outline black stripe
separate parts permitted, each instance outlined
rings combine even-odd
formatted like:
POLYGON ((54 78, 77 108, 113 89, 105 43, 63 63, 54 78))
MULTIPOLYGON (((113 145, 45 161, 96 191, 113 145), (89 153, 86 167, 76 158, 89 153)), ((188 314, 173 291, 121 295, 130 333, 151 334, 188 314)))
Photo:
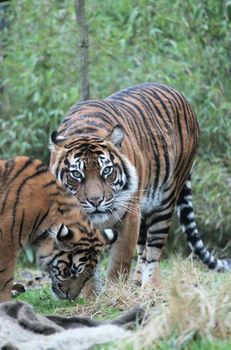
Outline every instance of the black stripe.
MULTIPOLYGON (((156 150, 156 147, 154 147, 158 144, 155 139, 154 135, 152 135, 152 140, 148 140, 151 142, 151 148, 155 159, 156 169, 154 185, 154 189, 158 187, 160 172, 160 162, 159 155, 156 150)), ((139 113, 145 126, 145 131, 144 129, 145 134, 151 132, 148 124, 143 110, 137 105, 133 102, 129 100, 124 100, 125 103, 135 108, 139 113)), ((122 104, 121 107, 127 109, 128 112, 131 112, 131 108, 127 106, 124 104, 122 104)), ((141 125, 139 124, 138 126, 136 123, 136 129, 141 129, 141 125)), ((134 121, 137 122, 137 120, 134 121)))
POLYGON ((22 241, 21 242, 23 231, 24 219, 25 213, 23 208, 22 216, 20 224, 19 235, 19 245, 21 249, 23 248, 22 241))
POLYGON ((15 166, 15 162, 14 160, 10 160, 3 163, 5 163, 5 168, 3 174, 1 176, 3 184, 4 183, 5 183, 9 180, 9 176, 12 172, 15 166))
POLYGON ((151 259, 153 260, 146 260, 148 264, 158 262, 160 261, 156 259, 151 259))
POLYGON ((13 277, 10 278, 10 279, 6 281, 4 285, 0 290, 3 291, 4 291, 4 290, 9 283, 13 281, 13 277))
POLYGON ((43 185, 44 188, 49 187, 56 184, 56 180, 51 180, 51 181, 43 185))
POLYGON ((7 190, 9 191, 7 191, 3 201, 0 213, 1 216, 4 212, 5 208, 5 207, 8 200, 9 192, 10 194, 10 189, 7 190))
POLYGON ((55 173, 55 177, 58 178, 60 167, 62 162, 62 158, 60 158, 56 167, 55 173))
POLYGON ((97 132, 97 128, 93 127, 86 127, 79 129, 69 133, 69 136, 78 135, 90 133, 94 133, 97 132))
MULTIPOLYGON (((169 229, 167 226, 166 228, 160 229, 155 230, 155 228, 153 231, 150 229, 149 228, 148 235, 155 235, 164 234, 168 234, 169 229)), ((154 239, 154 237, 149 238, 152 239, 154 239)), ((155 237, 158 239, 161 239, 157 237, 155 237)))
POLYGON ((23 165, 16 173, 14 176, 14 178, 8 183, 8 187, 15 179, 17 179, 18 176, 25 170, 33 163, 33 159, 29 158, 28 159, 23 165))
POLYGON ((161 222, 166 221, 171 219, 172 215, 172 211, 168 213, 163 215, 158 215, 157 217, 153 218, 150 224, 149 223, 149 227, 153 226, 153 225, 158 223, 161 222))
POLYGON ((154 243, 150 242, 147 242, 147 246, 150 247, 155 248, 162 249, 165 243, 165 241, 161 242, 152 242, 154 243))
MULTIPOLYGON (((49 213, 51 207, 48 208, 50 209, 48 209, 37 223, 37 224, 34 229, 34 232, 33 236, 35 235, 35 237, 40 226, 47 217, 48 217, 49 213)), ((49 228, 48 226, 47 229, 49 228)), ((34 239, 33 237, 31 238, 34 239)))
POLYGON ((27 184, 27 182, 33 178, 34 178, 48 172, 48 169, 43 167, 43 168, 39 170, 35 173, 34 174, 29 176, 23 180, 23 181, 17 190, 16 198, 13 209, 13 214, 12 212, 13 218, 10 233, 11 237, 11 241, 13 241, 13 232, 16 219, 16 211, 20 196, 20 193, 25 185, 27 184))
POLYGON ((35 220, 30 234, 29 235, 29 243, 32 239, 33 242, 33 238, 32 237, 36 231, 36 226, 40 216, 41 212, 40 210, 39 213, 37 215, 35 220))

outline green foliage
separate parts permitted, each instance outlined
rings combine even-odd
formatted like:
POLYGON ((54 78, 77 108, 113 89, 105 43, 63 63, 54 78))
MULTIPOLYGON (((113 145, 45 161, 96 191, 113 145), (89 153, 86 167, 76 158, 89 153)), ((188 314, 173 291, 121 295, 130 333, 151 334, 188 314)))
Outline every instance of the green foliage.
POLYGON ((95 16, 89 19, 91 40, 91 60, 95 63, 91 67, 92 84, 93 88, 92 93, 94 97, 101 97, 123 87, 146 81, 158 81, 174 86, 184 93, 191 102, 198 116, 202 132, 201 142, 210 156, 227 156, 227 163, 230 167, 231 120, 230 115, 231 106, 230 91, 231 85, 229 77, 231 68, 230 60, 231 40, 230 23, 227 14, 225 1, 208 1, 204 2, 186 1, 157 1, 153 0, 112 2, 108 0, 103 2, 95 0, 89 6, 89 13, 94 2, 95 16), (104 77, 102 85, 101 77, 104 77))
POLYGON ((171 339, 167 342, 160 343, 160 345, 156 347, 152 347, 148 350, 228 350, 231 345, 231 341, 212 340, 205 338, 201 338, 193 340, 191 340, 184 345, 182 346, 178 346, 175 339, 173 339, 175 338, 171 339))
MULTIPOLYGON (((151 346, 146 348, 146 350, 229 350, 231 346, 231 341, 216 340, 212 340, 205 338, 201 338, 187 342, 184 346, 179 346, 177 343, 175 338, 171 338, 170 340, 161 342, 157 345, 153 345, 151 346)), ((93 347, 93 350, 114 350, 118 349, 121 350, 121 346, 117 346, 116 342, 111 344, 99 345, 93 347)), ((123 350, 133 350, 134 348, 132 344, 131 346, 127 345, 129 346, 123 347, 123 350)))
POLYGON ((2 108, 1 128, 4 135, 0 142, 1 156, 5 158, 20 154, 27 154, 44 159, 48 159, 48 142, 50 133, 54 129, 65 112, 76 99, 77 83, 75 77, 77 68, 75 62, 76 50, 75 43, 77 39, 76 34, 75 18, 70 10, 70 1, 64 1, 34 1, 21 0, 12 2, 7 14, 8 20, 8 28, 5 32, 4 49, 3 84, 4 90, 2 108))
POLYGON ((36 312, 46 314, 61 314, 67 312, 67 310, 74 310, 77 304, 82 304, 83 300, 82 299, 78 299, 74 302, 73 302, 66 300, 61 301, 57 299, 55 299, 55 297, 51 295, 50 287, 45 287, 41 289, 32 289, 21 295, 17 297, 17 300, 20 300, 31 304, 36 312))
MULTIPOLYGON (((201 230, 210 233, 214 242, 214 233, 219 239, 228 240, 231 227, 229 209, 231 178, 231 82, 230 78, 231 68, 231 2, 227 0, 186 1, 148 0, 91 0, 86 1, 90 44, 90 85, 92 98, 103 98, 119 89, 138 83, 148 81, 162 82, 176 87, 190 100, 197 115, 201 130, 201 144, 193 183, 195 195, 194 204, 201 230)), ((48 161, 49 156, 48 145, 50 132, 54 130, 70 106, 78 100, 77 46, 78 36, 73 1, 43 0, 11 0, 7 14, 8 25, 3 34, 3 88, 1 108, 1 124, 0 157, 7 158, 20 154, 27 154, 48 161)))

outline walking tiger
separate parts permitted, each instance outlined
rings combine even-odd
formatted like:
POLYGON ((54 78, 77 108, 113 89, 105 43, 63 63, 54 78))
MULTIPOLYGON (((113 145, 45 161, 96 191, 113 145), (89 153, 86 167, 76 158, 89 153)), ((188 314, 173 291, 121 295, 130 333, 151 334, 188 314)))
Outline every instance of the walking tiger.
POLYGON ((175 206, 182 228, 186 235, 188 243, 193 252, 211 269, 218 271, 231 270, 231 259, 216 259, 204 246, 197 228, 192 203, 190 174, 198 146, 199 128, 195 115, 190 104, 183 95, 171 87, 156 83, 145 83, 116 92, 103 100, 82 101, 72 106, 57 130, 51 135, 51 153, 50 168, 52 172, 68 191, 77 197, 94 225, 100 229, 115 228, 118 232, 118 238, 111 250, 108 272, 108 278, 116 278, 121 271, 129 276, 133 255, 137 244, 138 260, 134 278, 144 286, 159 284, 159 262, 162 250, 167 238, 175 206))
POLYGON ((111 244, 117 238, 116 231, 108 230, 101 232, 93 227, 86 214, 75 197, 69 194, 41 161, 25 157, 16 157, 15 159, 6 161, 0 159, 0 280, 0 302, 9 300, 11 296, 14 268, 19 251, 27 245, 36 245, 39 265, 50 274, 52 282, 52 289, 58 298, 75 299, 85 284, 93 274, 103 249, 107 244, 111 244))

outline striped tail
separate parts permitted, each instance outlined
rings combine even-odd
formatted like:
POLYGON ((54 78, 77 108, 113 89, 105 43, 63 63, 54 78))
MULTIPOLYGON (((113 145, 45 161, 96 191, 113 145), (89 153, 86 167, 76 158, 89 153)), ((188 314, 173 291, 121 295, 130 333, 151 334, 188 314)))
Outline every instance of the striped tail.
POLYGON ((188 243, 191 249, 208 268, 220 272, 222 272, 231 270, 231 259, 218 259, 213 256, 204 245, 202 241, 196 225, 192 202, 191 181, 189 176, 181 191, 179 198, 177 202, 177 212, 180 222, 181 226, 183 230, 186 235, 188 243))

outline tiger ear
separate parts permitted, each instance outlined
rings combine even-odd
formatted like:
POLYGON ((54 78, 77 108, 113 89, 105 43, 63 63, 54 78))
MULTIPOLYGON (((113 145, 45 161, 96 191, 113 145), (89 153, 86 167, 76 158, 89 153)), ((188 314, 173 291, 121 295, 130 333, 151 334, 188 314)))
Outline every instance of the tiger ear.
POLYGON ((105 240, 105 245, 111 245, 117 240, 118 236, 118 231, 113 229, 114 230, 110 229, 106 229, 101 232, 105 240))
POLYGON ((72 231, 68 229, 68 227, 63 224, 61 224, 61 225, 58 232, 57 233, 56 237, 57 241, 62 242, 68 241, 69 240, 73 238, 73 233, 72 231))
POLYGON ((51 147, 53 145, 56 147, 60 147, 63 142, 67 140, 66 139, 64 136, 60 135, 59 134, 57 131, 53 131, 55 132, 52 132, 50 139, 50 143, 51 147))
POLYGON ((72 251, 74 247, 75 241, 73 240, 74 234, 68 227, 63 224, 61 224, 58 231, 50 233, 51 237, 55 240, 57 248, 63 251, 68 252, 72 251))
POLYGON ((120 125, 116 125, 113 129, 111 133, 108 136, 108 140, 112 142, 117 148, 120 148, 124 137, 124 128, 120 125))

